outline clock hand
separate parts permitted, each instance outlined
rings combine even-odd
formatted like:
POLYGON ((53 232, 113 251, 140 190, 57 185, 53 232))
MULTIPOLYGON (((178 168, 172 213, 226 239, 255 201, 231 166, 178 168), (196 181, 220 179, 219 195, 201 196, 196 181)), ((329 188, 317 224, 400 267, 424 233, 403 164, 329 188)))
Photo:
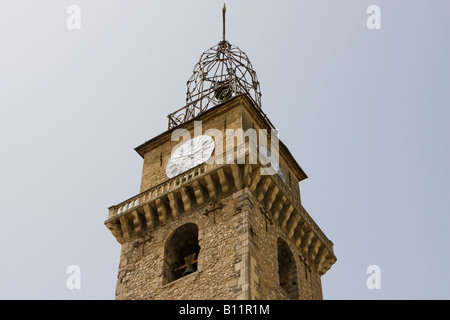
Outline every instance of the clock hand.
POLYGON ((203 151, 207 148, 203 147, 199 149, 192 154, 194 154, 199 153, 197 152, 203 151))
POLYGON ((190 157, 186 157, 182 162, 182 163, 178 165, 178 168, 180 168, 180 170, 183 170, 183 167, 186 162, 189 158, 190 157))
POLYGON ((172 161, 175 160, 179 159, 184 158, 187 156, 185 155, 181 155, 183 156, 173 157, 171 159, 172 161))
POLYGON ((192 156, 197 152, 194 152, 194 153, 181 156, 173 158, 171 159, 173 160, 182 159, 184 158, 184 160, 182 160, 182 162, 177 165, 179 168, 184 166, 188 159, 192 159, 192 156))

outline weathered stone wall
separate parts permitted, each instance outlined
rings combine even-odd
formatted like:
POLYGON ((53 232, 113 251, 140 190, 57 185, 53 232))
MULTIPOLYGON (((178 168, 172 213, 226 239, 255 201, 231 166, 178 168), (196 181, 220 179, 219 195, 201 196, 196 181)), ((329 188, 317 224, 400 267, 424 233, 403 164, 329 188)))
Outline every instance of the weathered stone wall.
POLYGON ((205 215, 208 206, 201 207, 189 214, 182 214, 178 220, 169 222, 153 231, 150 236, 123 244, 121 254, 116 295, 116 299, 288 299, 286 291, 279 285, 277 241, 279 237, 286 241, 294 257, 298 274, 297 277, 300 299, 322 299, 320 278, 310 266, 306 267, 298 248, 294 246, 277 225, 271 225, 262 213, 253 197, 248 189, 242 189, 219 201, 222 207, 205 215), (187 223, 195 223, 198 227, 200 251, 198 259, 198 271, 169 283, 164 278, 164 268, 168 267, 164 262, 164 248, 169 236, 179 227, 187 223), (307 277, 306 268, 310 268, 307 277))
POLYGON ((298 247, 295 246, 278 225, 272 224, 265 216, 260 209, 256 199, 250 193, 247 188, 235 194, 242 193, 241 197, 247 198, 251 204, 251 214, 249 214, 249 242, 249 258, 250 264, 249 268, 250 288, 250 299, 288 299, 286 291, 280 286, 278 270, 278 253, 277 242, 278 238, 283 239, 288 245, 294 257, 297 271, 297 283, 300 299, 322 299, 321 282, 320 277, 307 261, 307 268, 309 268, 307 278, 305 272, 305 265, 300 259, 304 259, 298 247))
POLYGON ((122 246, 116 295, 117 299, 233 299, 242 298, 243 291, 242 250, 245 237, 242 226, 244 217, 243 213, 235 214, 236 201, 230 196, 219 201, 224 205, 222 208, 204 215, 207 206, 201 207, 194 212, 181 215, 178 220, 169 222, 153 231, 151 240, 141 244, 129 242, 122 246), (198 227, 200 251, 197 272, 191 274, 164 285, 164 246, 170 234, 176 229, 187 223, 195 223, 198 227))

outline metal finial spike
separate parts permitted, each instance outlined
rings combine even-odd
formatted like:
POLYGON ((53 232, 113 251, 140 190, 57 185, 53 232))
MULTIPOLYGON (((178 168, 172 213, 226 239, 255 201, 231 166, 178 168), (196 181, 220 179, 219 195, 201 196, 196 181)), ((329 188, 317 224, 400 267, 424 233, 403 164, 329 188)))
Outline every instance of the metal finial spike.
POLYGON ((223 41, 225 41, 225 22, 226 6, 224 2, 223 11, 222 9, 223 15, 223 41))

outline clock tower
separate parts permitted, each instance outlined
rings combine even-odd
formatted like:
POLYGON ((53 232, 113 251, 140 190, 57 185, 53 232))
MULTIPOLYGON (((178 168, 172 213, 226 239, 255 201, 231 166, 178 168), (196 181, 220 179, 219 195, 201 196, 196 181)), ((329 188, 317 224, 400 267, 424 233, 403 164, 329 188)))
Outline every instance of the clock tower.
MULTIPOLYGON (((276 130, 262 109, 260 86, 252 66, 246 54, 226 40, 224 24, 223 40, 203 53, 194 68, 193 75, 187 82, 186 106, 168 115, 168 130, 134 148, 143 159, 143 166, 140 193, 111 207, 105 225, 121 245, 116 294, 117 299, 322 299, 321 277, 337 261, 333 251, 333 245, 303 207, 300 195, 299 183, 308 177, 286 147, 278 138, 276 130)), ((225 7, 222 16, 225 22, 225 7)))

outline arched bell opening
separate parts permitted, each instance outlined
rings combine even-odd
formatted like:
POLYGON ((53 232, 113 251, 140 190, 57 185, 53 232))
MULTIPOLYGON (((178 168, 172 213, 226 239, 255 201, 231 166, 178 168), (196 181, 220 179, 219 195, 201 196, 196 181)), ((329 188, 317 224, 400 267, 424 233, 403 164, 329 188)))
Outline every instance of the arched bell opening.
POLYGON ((166 242, 164 250, 164 270, 163 285, 197 271, 198 265, 198 257, 200 250, 198 235, 198 228, 196 224, 188 223, 176 229, 166 242))
POLYGON ((280 286, 284 289, 287 295, 290 300, 299 300, 299 291, 297 271, 296 264, 292 253, 287 243, 283 239, 279 238, 277 242, 278 246, 278 264, 279 282, 280 286))

